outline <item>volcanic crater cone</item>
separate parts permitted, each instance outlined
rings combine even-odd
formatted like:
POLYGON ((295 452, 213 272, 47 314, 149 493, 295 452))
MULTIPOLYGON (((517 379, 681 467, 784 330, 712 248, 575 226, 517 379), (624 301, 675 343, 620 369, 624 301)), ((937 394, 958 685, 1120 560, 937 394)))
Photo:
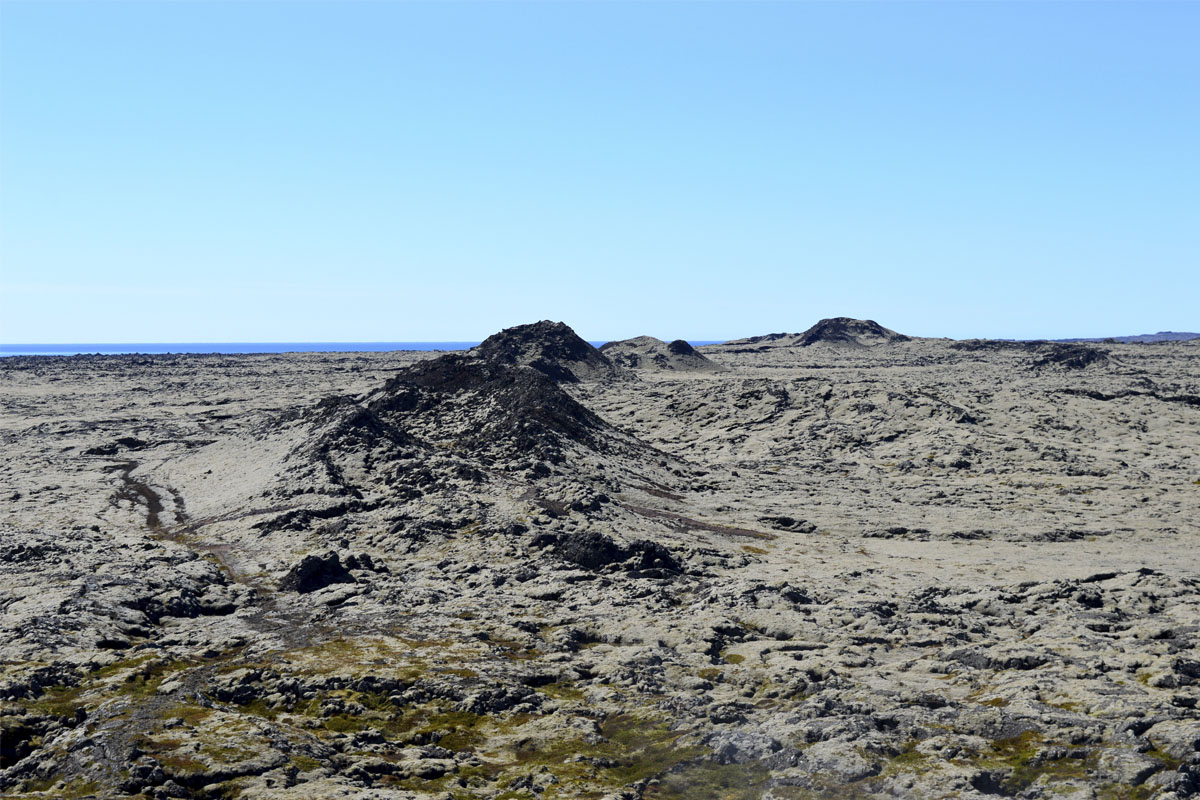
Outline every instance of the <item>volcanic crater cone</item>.
MULTIPOLYGON (((491 338, 491 344, 468 353, 452 353, 406 366, 375 390, 356 396, 332 396, 282 421, 275 434, 295 443, 283 458, 283 468, 262 494, 286 499, 293 506, 252 526, 262 534, 315 531, 327 542, 354 541, 367 534, 371 541, 409 552, 463 529, 526 533, 528 528, 507 501, 499 508, 488 498, 511 495, 555 520, 569 514, 611 516, 609 494, 629 487, 671 480, 678 461, 614 427, 572 397, 556 380, 533 364, 512 363, 523 359, 548 364, 586 365, 589 355, 568 327, 551 324, 521 327, 514 336, 491 338)), ((576 531, 541 531, 532 532, 529 547, 546 548, 568 562, 588 569, 628 561, 628 568, 666 575, 678 573, 679 564, 661 545, 638 539, 626 543, 602 533, 576 543, 576 531)), ((298 592, 339 582, 337 564, 295 564, 284 581, 298 592), (334 577, 309 580, 300 573, 317 568, 334 577)))
POLYGON ((400 507, 419 498, 450 497, 496 481, 529 481, 540 486, 533 494, 548 494, 544 484, 554 473, 563 473, 550 482, 615 485, 619 477, 659 472, 665 455, 633 436, 614 427, 569 395, 559 383, 571 384, 580 375, 618 376, 624 373, 562 323, 543 322, 502 331, 471 352, 448 354, 406 366, 375 390, 359 395, 333 396, 281 420, 274 436, 290 440, 280 471, 264 488, 272 495, 290 497, 303 485, 313 497, 281 518, 286 529, 297 529, 329 515, 400 507))
POLYGON ((485 471, 512 472, 538 463, 561 464, 573 453, 614 454, 650 451, 642 442, 617 430, 566 393, 551 377, 531 366, 515 365, 475 355, 449 354, 404 368, 378 389, 362 397, 328 397, 303 415, 311 431, 291 456, 296 465, 321 465, 330 481, 356 497, 371 489, 402 492, 435 480, 430 469, 440 465, 461 478, 479 481, 485 471))

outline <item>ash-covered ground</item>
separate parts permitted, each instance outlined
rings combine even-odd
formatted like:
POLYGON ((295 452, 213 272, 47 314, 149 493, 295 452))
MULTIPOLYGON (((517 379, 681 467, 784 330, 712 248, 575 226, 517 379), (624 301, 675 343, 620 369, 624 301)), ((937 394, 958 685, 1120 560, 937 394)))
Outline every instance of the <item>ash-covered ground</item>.
POLYGON ((508 329, 471 352, 10 358, 0 360, 0 791, 6 797, 525 799, 1085 798, 1178 800, 1200 795, 1200 342, 1078 344, 914 339, 862 320, 829 319, 800 334, 775 334, 701 348, 643 337, 596 350, 557 322, 508 329))

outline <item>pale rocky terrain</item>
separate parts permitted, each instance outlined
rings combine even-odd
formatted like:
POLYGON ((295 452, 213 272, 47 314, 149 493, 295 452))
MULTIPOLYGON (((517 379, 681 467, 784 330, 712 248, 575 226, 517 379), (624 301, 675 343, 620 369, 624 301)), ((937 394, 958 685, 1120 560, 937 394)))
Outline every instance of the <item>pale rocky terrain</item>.
POLYGON ((5 797, 524 799, 1086 798, 1179 800, 1200 795, 1200 341, 1096 345, 914 339, 866 321, 833 319, 800 334, 776 334, 697 349, 715 368, 656 368, 617 357, 663 353, 657 339, 597 352, 560 323, 510 328, 467 354, 407 353, 3 358, 0 362, 0 792, 5 797))

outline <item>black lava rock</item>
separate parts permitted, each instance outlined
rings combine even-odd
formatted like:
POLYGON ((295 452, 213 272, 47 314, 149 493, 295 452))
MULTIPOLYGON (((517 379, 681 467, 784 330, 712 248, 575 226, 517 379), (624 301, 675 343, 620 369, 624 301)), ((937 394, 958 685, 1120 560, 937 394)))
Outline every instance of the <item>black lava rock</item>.
POLYGON ((758 518, 758 521, 775 529, 792 532, 811 533, 816 530, 816 525, 802 519, 797 519, 787 516, 763 516, 758 518))
POLYGON ((294 566, 280 582, 279 586, 281 590, 309 593, 336 583, 355 583, 354 579, 341 562, 337 554, 330 551, 322 555, 307 555, 298 564, 294 566))
POLYGON ((618 376, 621 372, 606 356, 563 323, 544 320, 536 323, 511 327, 489 337, 475 349, 479 356, 494 363, 514 365, 526 365, 534 368, 556 382, 568 382, 618 376))
POLYGON ((658 543, 645 540, 637 540, 626 546, 622 546, 606 535, 593 531, 558 537, 554 553, 565 560, 587 569, 598 570, 613 564, 622 564, 625 570, 639 572, 647 570, 676 573, 681 571, 680 564, 666 547, 658 543))
POLYGON ((608 536, 594 531, 587 531, 582 533, 565 537, 559 542, 556 552, 563 559, 587 569, 596 570, 611 564, 623 562, 628 556, 628 552, 608 536))

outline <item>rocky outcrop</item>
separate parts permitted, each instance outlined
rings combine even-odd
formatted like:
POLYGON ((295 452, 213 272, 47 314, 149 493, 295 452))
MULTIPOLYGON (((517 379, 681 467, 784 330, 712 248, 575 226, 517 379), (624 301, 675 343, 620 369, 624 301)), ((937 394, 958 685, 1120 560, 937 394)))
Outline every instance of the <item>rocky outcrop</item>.
POLYGON ((597 570, 616 564, 624 564, 629 570, 656 570, 668 573, 678 573, 681 569, 679 561, 661 544, 644 540, 635 540, 627 545, 618 543, 609 536, 593 531, 544 538, 552 544, 555 554, 567 561, 588 569, 597 570))
POLYGON ((707 372, 724 371, 722 367, 694 349, 689 343, 683 340, 675 340, 669 343, 650 336, 642 336, 624 340, 609 342, 600 347, 600 351, 617 365, 634 370, 688 372, 692 371, 707 372))
POLYGON ((1108 364, 1109 360, 1108 351, 1102 349, 1080 344, 1046 344, 1039 348, 1040 354, 1030 363, 1033 369, 1057 368, 1068 370, 1081 370, 1094 365, 1099 366, 1108 364))
POLYGON ((449 355, 408 367, 365 400, 366 407, 383 418, 394 420, 427 441, 453 439, 458 449, 467 453, 540 455, 556 461, 567 443, 588 447, 602 447, 601 435, 612 431, 610 426, 563 391, 547 373, 534 366, 513 365, 502 359, 478 359, 457 355, 449 355))
POLYGON ((1094 366, 1106 366, 1109 362, 1109 350, 1078 343, 1049 342, 1040 340, 1021 341, 974 339, 953 342, 949 345, 952 350, 981 353, 986 352, 1021 354, 1029 354, 1026 367, 1039 372, 1046 369, 1061 370, 1081 370, 1094 366))
POLYGON ((353 583, 354 579, 335 552, 328 552, 320 555, 307 555, 286 574, 279 584, 281 590, 302 593, 310 593, 336 583, 353 583))
MULTIPOLYGON (((329 544, 353 531, 381 526, 395 545, 410 550, 447 537, 464 525, 479 489, 499 481, 527 485, 530 500, 550 517, 602 514, 602 492, 634 479, 625 467, 636 468, 639 478, 671 461, 662 453, 612 426, 566 392, 561 384, 534 366, 508 362, 489 347, 486 353, 453 353, 417 362, 397 372, 381 386, 361 394, 328 397, 308 408, 280 416, 266 435, 291 445, 278 471, 261 494, 288 499, 289 508, 262 517, 250 525, 263 536, 319 531, 329 544), (407 510, 420 503, 415 516, 407 510)), ((295 571, 319 567, 307 562, 296 567, 284 586, 303 593, 320 589, 295 571)), ((480 511, 500 530, 518 525, 512 517, 480 511)))

